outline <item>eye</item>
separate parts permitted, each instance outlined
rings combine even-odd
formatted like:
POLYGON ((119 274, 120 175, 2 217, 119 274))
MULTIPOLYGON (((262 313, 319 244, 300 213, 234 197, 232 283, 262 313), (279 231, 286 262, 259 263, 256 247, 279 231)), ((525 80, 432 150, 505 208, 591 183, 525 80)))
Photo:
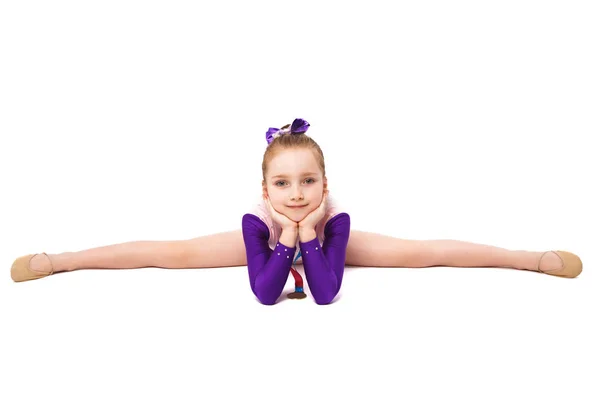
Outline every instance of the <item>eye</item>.
MULTIPOLYGON (((284 183, 286 181, 277 181, 275 184, 275 186, 277 186, 281 187, 282 186, 278 184, 280 183, 284 183)), ((304 181, 310 181, 314 182, 316 181, 312 178, 308 178, 304 181)))

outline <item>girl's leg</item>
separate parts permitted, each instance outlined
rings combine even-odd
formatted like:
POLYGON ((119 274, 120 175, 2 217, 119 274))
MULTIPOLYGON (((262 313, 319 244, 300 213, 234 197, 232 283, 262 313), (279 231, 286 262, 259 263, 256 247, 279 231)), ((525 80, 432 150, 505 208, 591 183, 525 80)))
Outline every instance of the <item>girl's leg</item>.
POLYGON ((241 230, 236 230, 208 235, 186 240, 164 241, 136 241, 99 247, 80 251, 57 254, 48 254, 49 258, 41 254, 35 256, 31 261, 30 267, 35 270, 49 272, 51 268, 50 261, 56 272, 62 272, 83 269, 124 269, 150 267, 169 268, 193 268, 239 266, 247 265, 246 260, 245 246, 241 230))
MULTIPOLYGON (((419 267, 442 266, 467 267, 501 267, 528 270, 536 270, 543 252, 535 252, 520 250, 510 250, 498 247, 454 240, 405 240, 375 233, 351 230, 347 250, 346 264, 359 266, 402 267, 419 267)), ((559 257, 553 253, 547 253, 541 261, 540 268, 543 272, 562 268, 562 263, 559 257)))
MULTIPOLYGON (((177 241, 139 241, 117 244, 80 251, 49 255, 56 272, 84 269, 122 269, 147 267, 174 268, 195 268, 237 266, 247 265, 245 246, 241 230, 236 230, 177 241)), ((351 230, 346 255, 346 264, 357 266, 403 267, 453 266, 460 267, 481 267, 488 266, 535 270, 543 253, 518 250, 509 250, 497 247, 453 240, 406 240, 375 233, 351 230)), ((545 271, 559 269, 562 265, 560 259, 553 253, 547 253, 541 261, 540 268, 545 271)), ((48 258, 42 255, 36 255, 31 261, 31 268, 40 271, 50 271, 51 266, 48 258)))

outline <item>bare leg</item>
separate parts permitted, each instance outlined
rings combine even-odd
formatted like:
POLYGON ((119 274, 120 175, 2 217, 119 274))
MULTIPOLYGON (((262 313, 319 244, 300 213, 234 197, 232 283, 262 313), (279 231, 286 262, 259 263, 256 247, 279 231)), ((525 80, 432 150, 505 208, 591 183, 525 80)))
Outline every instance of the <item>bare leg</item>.
POLYGON ((238 266, 247 265, 246 260, 245 247, 241 230, 236 230, 203 236, 187 240, 165 241, 136 241, 110 245, 74 252, 69 252, 57 254, 49 254, 50 260, 44 255, 36 255, 31 261, 31 268, 40 271, 50 271, 51 262, 55 272, 62 272, 83 269, 125 269, 149 267, 170 268, 192 268, 238 266))
MULTIPOLYGON (((162 268, 196 268, 238 266, 247 265, 244 242, 241 230, 236 230, 177 241, 140 241, 117 244, 80 251, 49 255, 56 272, 84 269, 117 269, 140 268, 152 266, 162 268)), ((531 270, 535 270, 542 253, 519 250, 509 250, 497 247, 453 240, 406 240, 375 233, 351 230, 346 256, 346 263, 356 266, 403 267, 454 266, 459 267, 500 267, 531 270)), ((560 268, 562 264, 553 253, 548 253, 542 260, 540 268, 546 271, 560 268)), ((32 259, 31 268, 40 271, 50 271, 51 266, 47 257, 39 255, 32 259)))
MULTIPOLYGON (((520 250, 510 250, 498 247, 455 240, 406 240, 374 233, 351 230, 345 261, 348 265, 363 266, 398 267, 420 267, 443 266, 466 267, 499 267, 529 270, 536 270, 538 263, 543 252, 536 252, 520 250)), ((541 261, 540 270, 547 271, 561 268, 562 264, 559 257, 552 253, 547 253, 541 261)))

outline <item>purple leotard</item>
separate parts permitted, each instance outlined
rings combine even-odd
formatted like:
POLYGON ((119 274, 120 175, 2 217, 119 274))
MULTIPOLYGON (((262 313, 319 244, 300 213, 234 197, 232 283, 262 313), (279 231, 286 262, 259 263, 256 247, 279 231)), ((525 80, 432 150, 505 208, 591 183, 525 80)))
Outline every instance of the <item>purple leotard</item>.
MULTIPOLYGON (((261 303, 269 305, 275 304, 282 292, 289 276, 295 254, 295 248, 287 247, 278 241, 273 251, 269 246, 269 230, 266 224, 257 216, 249 213, 242 217, 242 231, 246 249, 249 276, 251 288, 261 303)), ((316 304, 328 304, 333 300, 340 290, 345 266, 346 250, 350 232, 350 216, 346 213, 339 213, 328 220, 325 226, 323 246, 321 247, 318 237, 308 242, 299 242, 307 282, 316 304)))

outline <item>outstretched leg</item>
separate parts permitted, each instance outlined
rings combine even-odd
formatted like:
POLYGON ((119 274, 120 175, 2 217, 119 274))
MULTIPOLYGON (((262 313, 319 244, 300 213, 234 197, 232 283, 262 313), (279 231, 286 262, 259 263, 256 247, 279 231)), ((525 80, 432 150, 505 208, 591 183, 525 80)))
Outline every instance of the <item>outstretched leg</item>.
POLYGON ((42 254, 34 256, 30 265, 33 270, 49 272, 53 266, 55 272, 75 271, 79 269, 125 269, 149 267, 170 268, 176 269, 183 268, 194 268, 240 266, 247 265, 244 242, 241 230, 237 230, 207 235, 187 240, 161 241, 135 241, 105 246, 74 252, 69 252, 57 254, 49 254, 47 258, 42 254))
MULTIPOLYGON (((510 250, 498 247, 455 240, 406 240, 375 233, 351 230, 347 250, 346 264, 357 266, 399 267, 420 267, 443 266, 466 267, 499 267, 529 270, 536 270, 543 252, 536 252, 520 250, 510 250)), ((548 253, 541 260, 540 269, 544 272, 559 269, 563 266, 560 258, 553 253, 548 253)))
MULTIPOLYGON (((247 265, 245 246, 241 230, 237 230, 202 236, 187 240, 165 241, 136 241, 117 244, 80 251, 49 255, 50 259, 42 255, 35 256, 31 261, 31 268, 35 270, 49 272, 52 264, 55 272, 71 271, 79 269, 123 269, 148 267, 171 268, 197 268, 241 266, 247 265)), ((356 266, 393 267, 420 267, 443 266, 470 267, 500 267, 531 270, 535 270, 543 253, 518 250, 510 250, 497 247, 454 240, 406 240, 375 233, 351 230, 346 255, 346 264, 356 266)), ((547 253, 541 260, 540 268, 545 272, 561 268, 561 260, 553 253, 547 253)))

